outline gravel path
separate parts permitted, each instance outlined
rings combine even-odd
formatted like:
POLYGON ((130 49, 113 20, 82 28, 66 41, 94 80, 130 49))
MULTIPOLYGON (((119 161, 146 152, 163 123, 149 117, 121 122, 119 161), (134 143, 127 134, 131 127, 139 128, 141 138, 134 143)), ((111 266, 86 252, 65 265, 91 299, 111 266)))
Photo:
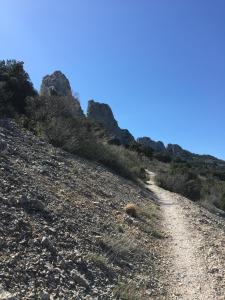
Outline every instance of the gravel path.
POLYGON ((192 218, 192 210, 195 211, 200 209, 199 207, 185 198, 179 195, 165 190, 159 187, 154 184, 154 174, 149 172, 151 179, 149 182, 149 187, 155 194, 159 201, 163 218, 163 229, 167 236, 163 251, 165 256, 164 260, 167 265, 165 269, 167 269, 165 277, 168 285, 167 295, 165 299, 199 299, 197 300, 225 299, 223 295, 225 293, 220 290, 220 297, 216 290, 216 281, 211 276, 209 268, 209 262, 206 258, 208 254, 208 251, 204 236, 201 231, 197 230, 192 218))

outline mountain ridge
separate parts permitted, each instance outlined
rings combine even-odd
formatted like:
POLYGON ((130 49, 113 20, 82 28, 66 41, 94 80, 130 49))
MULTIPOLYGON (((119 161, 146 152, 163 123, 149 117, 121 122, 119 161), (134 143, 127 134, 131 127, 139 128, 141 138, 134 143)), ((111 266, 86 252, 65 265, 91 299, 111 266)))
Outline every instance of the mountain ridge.
MULTIPOLYGON (((166 145, 161 141, 155 141, 148 137, 139 137, 135 139, 128 129, 121 129, 118 124, 115 118, 112 110, 109 104, 93 101, 95 100, 89 100, 86 115, 84 113, 79 103, 78 99, 73 98, 73 100, 77 106, 77 115, 82 117, 86 117, 91 120, 101 123, 106 129, 111 136, 110 139, 113 142, 117 142, 126 145, 132 144, 136 141, 138 143, 153 149, 158 152, 165 152, 173 157, 188 161, 195 159, 205 159, 212 163, 216 161, 221 163, 225 165, 225 161, 214 156, 207 154, 197 154, 184 149, 178 144, 170 144, 166 145)), ((70 83, 67 77, 60 71, 54 71, 51 75, 47 75, 43 77, 40 90, 40 95, 50 95, 55 93, 62 96, 72 95, 72 91, 70 83)))

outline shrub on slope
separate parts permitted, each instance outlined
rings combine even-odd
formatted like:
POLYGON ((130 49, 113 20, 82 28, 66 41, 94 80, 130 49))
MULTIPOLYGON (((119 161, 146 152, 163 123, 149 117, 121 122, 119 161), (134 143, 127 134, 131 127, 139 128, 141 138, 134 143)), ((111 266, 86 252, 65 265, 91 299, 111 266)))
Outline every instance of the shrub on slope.
POLYGON ((104 135, 104 130, 92 122, 84 118, 75 117, 70 115, 67 104, 66 97, 53 96, 47 97, 40 96, 42 97, 30 97, 27 101, 27 106, 26 110, 28 118, 26 126, 40 135, 44 135, 53 145, 60 147, 69 152, 101 163, 108 167, 112 170, 127 178, 132 179, 139 177, 143 178, 144 174, 143 168, 142 155, 121 146, 111 145, 108 144, 99 138, 99 135, 104 135))
POLYGON ((5 61, 0 59, 0 116, 13 117, 17 114, 25 113, 25 107, 26 103, 25 100, 27 96, 32 96, 36 94, 36 93, 30 80, 29 75, 25 71, 23 67, 23 63, 15 60, 9 60, 5 61))

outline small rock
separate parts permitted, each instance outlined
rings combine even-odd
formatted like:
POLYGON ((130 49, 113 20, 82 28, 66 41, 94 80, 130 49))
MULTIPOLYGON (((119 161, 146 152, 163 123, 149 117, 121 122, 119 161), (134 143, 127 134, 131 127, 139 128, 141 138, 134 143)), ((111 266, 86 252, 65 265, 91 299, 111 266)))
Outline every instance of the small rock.
POLYGON ((78 272, 79 271, 73 270, 71 271, 71 275, 75 282, 80 285, 86 288, 87 290, 89 287, 89 283, 85 278, 85 277, 78 272))
POLYGON ((220 272, 218 271, 220 270, 216 267, 214 267, 208 271, 210 272, 208 273, 212 273, 212 274, 220 272))
POLYGON ((50 296, 49 293, 45 292, 43 292, 43 294, 41 296, 41 300, 50 300, 50 296))
POLYGON ((2 153, 6 151, 8 147, 7 143, 2 139, 0 139, 0 153, 2 153))
POLYGON ((0 300, 17 300, 17 298, 10 293, 4 290, 2 286, 0 286, 0 300))
POLYGON ((54 246, 48 237, 44 236, 41 241, 41 243, 44 247, 50 251, 50 252, 55 253, 57 252, 54 246))

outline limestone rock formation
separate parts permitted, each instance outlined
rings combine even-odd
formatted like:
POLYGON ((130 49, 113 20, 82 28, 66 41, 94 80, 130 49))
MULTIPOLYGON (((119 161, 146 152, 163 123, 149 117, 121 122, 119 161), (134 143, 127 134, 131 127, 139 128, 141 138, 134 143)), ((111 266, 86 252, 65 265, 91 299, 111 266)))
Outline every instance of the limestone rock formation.
POLYGON ((43 78, 40 90, 40 95, 47 96, 51 96, 52 94, 56 94, 59 96, 72 96, 71 86, 70 85, 69 81, 65 75, 60 71, 56 71, 51 74, 52 75, 47 75, 43 78))
POLYGON ((90 100, 88 103, 88 107, 87 114, 88 119, 101 123, 106 129, 113 139, 116 139, 121 143, 125 145, 129 144, 133 142, 134 142, 134 138, 131 134, 127 129, 122 129, 118 126, 118 122, 115 119, 112 111, 109 105, 107 104, 96 102, 94 100, 90 100))
POLYGON ((65 105, 67 106, 69 111, 72 116, 84 117, 84 114, 81 108, 79 101, 74 97, 73 98, 71 87, 69 81, 65 75, 60 71, 56 71, 50 75, 47 75, 43 78, 40 90, 40 95, 43 96, 60 96, 65 105))
POLYGON ((167 148, 166 149, 168 153, 175 157, 185 160, 192 159, 195 154, 193 154, 190 152, 186 150, 185 150, 180 146, 176 144, 168 144, 167 148))
POLYGON ((151 138, 147 137, 141 137, 137 139, 137 142, 145 146, 150 147, 154 150, 157 151, 164 151, 166 150, 165 146, 162 141, 157 141, 157 142, 152 140, 151 138))
POLYGON ((109 105, 107 104, 95 102, 94 100, 90 100, 88 103, 87 117, 92 120, 97 121, 105 126, 108 131, 109 129, 109 131, 117 134, 119 129, 118 124, 114 117, 111 109, 109 105))
POLYGON ((128 145, 134 142, 135 142, 135 140, 131 133, 130 134, 129 130, 125 129, 121 129, 120 133, 121 135, 121 140, 123 144, 128 145))

